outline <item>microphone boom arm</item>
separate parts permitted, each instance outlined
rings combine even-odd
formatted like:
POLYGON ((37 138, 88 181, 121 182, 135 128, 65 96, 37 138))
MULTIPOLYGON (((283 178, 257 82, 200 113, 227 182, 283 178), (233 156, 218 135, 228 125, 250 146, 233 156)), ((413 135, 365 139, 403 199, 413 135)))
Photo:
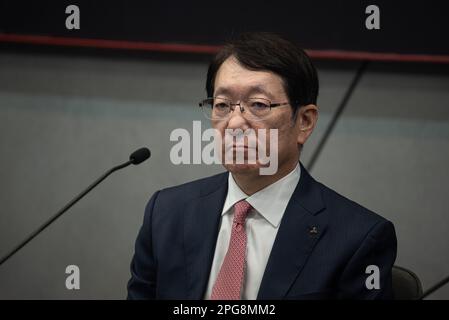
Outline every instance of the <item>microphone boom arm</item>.
POLYGON ((0 259, 0 266, 13 256, 16 253, 32 240, 69 209, 77 202, 81 199, 94 188, 111 174, 116 171, 126 167, 132 164, 137 165, 144 161, 150 157, 151 153, 147 148, 141 148, 132 153, 129 161, 114 167, 109 170, 100 177, 90 185, 86 189, 73 199, 61 209, 53 216, 49 220, 44 223, 35 231, 24 240, 12 250, 0 259))

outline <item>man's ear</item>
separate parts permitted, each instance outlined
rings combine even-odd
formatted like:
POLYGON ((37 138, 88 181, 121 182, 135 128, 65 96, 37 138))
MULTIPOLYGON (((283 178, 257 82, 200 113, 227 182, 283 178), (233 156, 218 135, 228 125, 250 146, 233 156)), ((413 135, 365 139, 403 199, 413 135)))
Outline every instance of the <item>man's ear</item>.
POLYGON ((310 136, 314 129, 318 119, 318 108, 315 104, 311 104, 300 107, 297 113, 296 124, 298 131, 297 144, 304 145, 308 138, 310 136))

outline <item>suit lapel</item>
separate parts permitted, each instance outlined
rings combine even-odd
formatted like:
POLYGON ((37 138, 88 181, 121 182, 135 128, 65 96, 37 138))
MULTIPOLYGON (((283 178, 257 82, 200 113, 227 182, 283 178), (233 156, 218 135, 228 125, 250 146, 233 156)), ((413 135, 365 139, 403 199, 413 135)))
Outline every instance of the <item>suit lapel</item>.
POLYGON ((257 299, 267 300, 268 299, 282 299, 287 294, 289 289, 300 273, 314 247, 325 231, 327 224, 326 214, 318 214, 324 208, 324 204, 318 183, 311 177, 301 164, 301 175, 300 180, 290 200, 283 217, 263 276, 257 299))
POLYGON ((185 256, 187 271, 188 299, 202 299, 205 291, 213 259, 214 252, 219 229, 219 223, 227 191, 227 182, 228 174, 226 173, 218 176, 201 190, 201 196, 193 201, 185 210, 184 237, 185 256))

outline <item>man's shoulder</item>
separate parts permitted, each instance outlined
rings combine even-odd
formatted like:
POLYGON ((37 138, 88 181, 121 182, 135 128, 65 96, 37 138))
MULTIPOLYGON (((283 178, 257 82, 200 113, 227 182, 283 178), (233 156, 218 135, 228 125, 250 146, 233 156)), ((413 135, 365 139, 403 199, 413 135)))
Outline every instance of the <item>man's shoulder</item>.
POLYGON ((381 215, 348 198, 327 186, 319 182, 315 182, 319 185, 326 208, 329 214, 329 218, 335 223, 352 228, 358 228, 363 233, 371 229, 378 224, 390 224, 391 222, 381 215))
POLYGON ((389 245, 395 246, 395 229, 393 223, 381 215, 348 198, 319 182, 316 182, 321 190, 322 197, 325 204, 324 215, 328 223, 327 234, 327 239, 332 245, 343 249, 345 253, 341 253, 342 256, 352 256, 354 250, 358 250, 362 244, 368 239, 376 241, 386 241, 386 239, 390 239, 389 245))

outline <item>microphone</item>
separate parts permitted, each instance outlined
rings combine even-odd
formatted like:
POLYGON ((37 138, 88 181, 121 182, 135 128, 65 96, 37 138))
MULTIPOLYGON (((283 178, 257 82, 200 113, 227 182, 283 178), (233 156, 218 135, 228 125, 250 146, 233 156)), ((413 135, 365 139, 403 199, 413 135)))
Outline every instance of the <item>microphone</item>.
POLYGON ((0 262, 0 266, 4 263, 33 239, 63 214, 88 193, 111 174, 116 171, 126 167, 130 165, 130 164, 137 165, 145 161, 151 156, 151 151, 147 148, 140 148, 131 154, 128 161, 120 165, 114 167, 109 170, 100 177, 89 186, 86 189, 73 199, 61 209, 52 217, 24 240, 17 246, 7 254, 1 258, 0 262))
POLYGON ((137 165, 143 162, 148 159, 151 155, 151 153, 149 149, 147 148, 141 148, 137 150, 130 155, 130 160, 132 164, 137 165))

